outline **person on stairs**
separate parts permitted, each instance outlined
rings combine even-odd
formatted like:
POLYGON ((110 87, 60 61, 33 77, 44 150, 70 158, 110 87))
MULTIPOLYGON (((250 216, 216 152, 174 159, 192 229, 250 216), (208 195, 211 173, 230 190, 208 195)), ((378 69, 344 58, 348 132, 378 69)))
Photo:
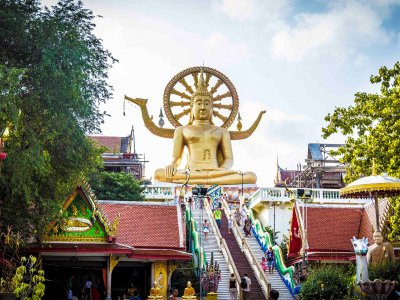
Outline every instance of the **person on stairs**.
POLYGON ((268 300, 278 300, 279 296, 279 292, 277 290, 273 289, 270 290, 270 291, 268 300))
POLYGON ((233 227, 234 219, 234 218, 232 214, 230 214, 228 218, 228 232, 230 235, 233 227))
POLYGON ((269 246, 269 248, 266 253, 267 263, 268 269, 270 274, 273 274, 275 262, 275 256, 273 251, 272 246, 269 246))
POLYGON ((205 241, 206 242, 208 242, 208 233, 210 232, 209 227, 209 225, 206 219, 204 219, 203 226, 203 230, 205 241))
POLYGON ((229 280, 229 287, 230 299, 233 300, 237 300, 237 293, 238 295, 236 284, 236 278, 234 274, 235 273, 231 273, 231 276, 229 280))
POLYGON ((267 266, 267 262, 265 257, 262 257, 262 259, 260 263, 261 265, 261 267, 264 273, 266 273, 268 267, 267 266))
POLYGON ((241 280, 241 287, 243 296, 243 300, 249 300, 251 299, 250 294, 251 288, 250 290, 251 282, 251 281, 247 274, 248 273, 244 273, 244 277, 241 280))
POLYGON ((221 229, 221 214, 222 216, 221 207, 220 209, 219 207, 215 209, 214 213, 214 217, 216 222, 219 229, 221 229))

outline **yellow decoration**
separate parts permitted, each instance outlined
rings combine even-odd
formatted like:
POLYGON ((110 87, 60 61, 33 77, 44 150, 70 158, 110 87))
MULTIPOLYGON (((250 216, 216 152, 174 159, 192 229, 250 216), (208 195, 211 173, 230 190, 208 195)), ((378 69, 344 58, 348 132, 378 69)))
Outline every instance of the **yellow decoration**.
POLYGON ((120 257, 115 257, 111 255, 110 256, 110 270, 112 273, 115 267, 118 263, 120 259, 120 257))
POLYGON ((355 186, 347 186, 341 189, 340 190, 340 194, 344 196, 349 196, 349 194, 355 194, 365 192, 369 192, 373 193, 377 191, 399 191, 400 189, 400 182, 393 182, 389 183, 383 183, 367 184, 363 184, 355 186))
MULTIPOLYGON (((156 285, 160 290, 160 295, 165 298, 167 298, 167 287, 168 283, 167 282, 168 278, 167 269, 167 261, 155 261, 154 264, 154 282, 156 285)), ((159 298, 155 298, 153 299, 157 299, 159 298)), ((154 288, 154 283, 153 286, 154 288)))

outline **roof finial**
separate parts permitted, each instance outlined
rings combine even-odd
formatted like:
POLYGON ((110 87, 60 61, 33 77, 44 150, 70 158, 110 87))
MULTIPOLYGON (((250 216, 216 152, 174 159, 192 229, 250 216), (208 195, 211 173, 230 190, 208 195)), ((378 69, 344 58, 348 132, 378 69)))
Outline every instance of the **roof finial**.
POLYGON ((278 156, 277 154, 276 165, 276 180, 275 178, 276 183, 281 182, 282 180, 280 172, 278 157, 278 156))

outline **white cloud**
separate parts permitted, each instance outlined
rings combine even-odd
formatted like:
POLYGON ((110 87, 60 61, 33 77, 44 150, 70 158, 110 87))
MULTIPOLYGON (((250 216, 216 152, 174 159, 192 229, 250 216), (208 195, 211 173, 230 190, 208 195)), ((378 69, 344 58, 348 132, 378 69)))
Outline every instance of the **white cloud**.
POLYGON ((254 0, 222 0, 222 3, 218 3, 217 6, 220 11, 226 14, 230 17, 237 20, 242 21, 246 20, 254 16, 255 5, 254 0))
POLYGON ((274 108, 267 111, 268 115, 268 119, 269 121, 274 123, 279 124, 287 122, 298 122, 303 121, 306 119, 304 115, 300 114, 291 115, 286 112, 276 108, 274 108))
POLYGON ((214 32, 206 41, 205 48, 208 56, 208 60, 218 60, 223 63, 228 65, 242 60, 252 55, 246 44, 236 43, 230 40, 229 37, 219 32, 214 32))
POLYGON ((370 5, 354 1, 349 2, 340 2, 333 6, 329 12, 325 13, 306 13, 300 14, 295 17, 295 25, 291 26, 286 25, 284 28, 275 33, 272 43, 271 50, 273 57, 290 61, 300 61, 307 57, 318 57, 322 55, 337 59, 343 59, 350 55, 362 47, 370 45, 376 42, 386 42, 389 35, 381 28, 383 17, 370 5))

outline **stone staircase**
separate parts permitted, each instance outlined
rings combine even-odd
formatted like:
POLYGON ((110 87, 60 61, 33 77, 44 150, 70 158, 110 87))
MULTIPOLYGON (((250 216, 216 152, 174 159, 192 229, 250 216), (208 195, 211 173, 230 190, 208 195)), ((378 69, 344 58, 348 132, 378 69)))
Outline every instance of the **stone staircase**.
POLYGON ((201 240, 201 244, 204 248, 206 255, 207 262, 210 262, 212 252, 215 259, 213 260, 218 262, 221 272, 221 280, 219 284, 218 291, 218 300, 230 300, 229 289, 229 281, 230 273, 227 262, 224 257, 220 251, 212 226, 210 226, 210 232, 208 235, 208 240, 207 244, 204 240, 204 236, 202 232, 202 223, 204 219, 207 219, 209 224, 211 216, 207 215, 206 209, 203 210, 203 219, 201 219, 201 209, 192 209, 192 215, 197 225, 199 231, 202 235, 201 240))
MULTIPOLYGON (((276 290, 279 291, 279 300, 293 300, 293 298, 290 293, 280 276, 277 270, 275 269, 272 275, 267 272, 267 277, 269 280, 271 284, 271 288, 276 290)), ((251 237, 246 238, 253 252, 259 261, 261 261, 261 260, 264 255, 264 253, 255 237, 252 234, 251 237)))

